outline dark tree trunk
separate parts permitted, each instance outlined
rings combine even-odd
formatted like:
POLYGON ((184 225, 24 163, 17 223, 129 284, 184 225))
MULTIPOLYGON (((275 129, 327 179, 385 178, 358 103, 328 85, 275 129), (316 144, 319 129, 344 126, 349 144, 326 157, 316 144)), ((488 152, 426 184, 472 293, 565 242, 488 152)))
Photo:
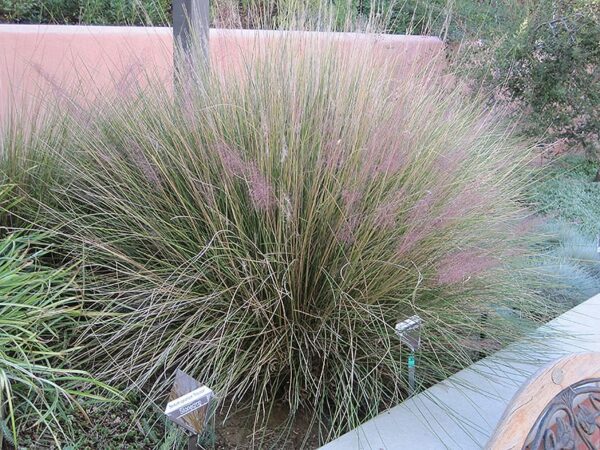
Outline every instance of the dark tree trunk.
POLYGON ((595 177, 594 182, 600 182, 600 168, 599 168, 595 177))

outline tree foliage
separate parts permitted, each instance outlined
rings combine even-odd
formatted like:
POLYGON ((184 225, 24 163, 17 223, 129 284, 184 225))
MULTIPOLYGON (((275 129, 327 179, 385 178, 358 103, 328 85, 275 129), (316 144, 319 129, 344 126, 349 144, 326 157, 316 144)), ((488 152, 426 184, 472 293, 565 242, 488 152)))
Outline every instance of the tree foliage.
POLYGON ((600 115, 598 106, 600 102, 600 14, 599 3, 595 0, 559 0, 550 2, 542 2, 534 12, 524 20, 518 32, 502 46, 497 56, 495 79, 505 84, 511 99, 517 101, 530 118, 530 132, 544 133, 551 138, 573 140, 583 145, 591 153, 598 153, 598 131, 600 127, 600 115))

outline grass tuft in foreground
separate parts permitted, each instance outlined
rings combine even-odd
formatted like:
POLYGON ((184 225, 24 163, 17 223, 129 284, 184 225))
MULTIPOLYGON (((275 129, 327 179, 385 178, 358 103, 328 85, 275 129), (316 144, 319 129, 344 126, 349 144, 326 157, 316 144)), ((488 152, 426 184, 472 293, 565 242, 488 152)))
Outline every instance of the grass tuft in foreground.
POLYGON ((114 390, 100 384, 83 371, 65 368, 68 356, 76 349, 68 347, 68 337, 77 323, 81 305, 75 290, 70 287, 74 273, 68 268, 56 269, 45 267, 40 262, 46 251, 39 236, 29 236, 21 234, 11 234, 0 239, 0 448, 3 441, 17 448, 20 433, 42 429, 45 435, 54 443, 62 442, 65 436, 62 423, 67 411, 75 410, 83 422, 87 416, 77 401, 83 398, 94 400, 107 399, 97 394, 115 394, 114 390))

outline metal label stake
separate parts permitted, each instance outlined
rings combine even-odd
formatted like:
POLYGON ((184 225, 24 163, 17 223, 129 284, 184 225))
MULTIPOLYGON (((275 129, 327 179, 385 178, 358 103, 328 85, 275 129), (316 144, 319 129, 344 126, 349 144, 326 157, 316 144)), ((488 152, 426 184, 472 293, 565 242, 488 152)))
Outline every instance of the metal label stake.
POLYGON ((407 364, 408 368, 409 394, 410 396, 414 395, 416 388, 416 363, 415 352, 419 349, 421 341, 421 331, 423 320, 417 315, 413 315, 407 319, 396 324, 395 329, 397 335, 402 343, 408 346, 411 352, 409 355, 407 364))
POLYGON ((415 355, 413 351, 409 356, 408 359, 408 370, 409 390, 409 394, 410 396, 414 395, 414 394, 416 390, 415 369, 416 364, 415 361, 415 355))

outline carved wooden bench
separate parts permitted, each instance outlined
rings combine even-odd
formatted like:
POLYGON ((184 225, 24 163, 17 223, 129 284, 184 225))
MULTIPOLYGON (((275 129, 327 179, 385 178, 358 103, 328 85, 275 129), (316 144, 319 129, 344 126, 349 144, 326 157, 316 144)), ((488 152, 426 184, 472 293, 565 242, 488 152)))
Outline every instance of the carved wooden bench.
POLYGON ((507 450, 511 449, 524 450, 600 450, 600 353, 583 353, 568 356, 555 361, 541 369, 515 394, 500 421, 486 448, 490 450, 507 450))

